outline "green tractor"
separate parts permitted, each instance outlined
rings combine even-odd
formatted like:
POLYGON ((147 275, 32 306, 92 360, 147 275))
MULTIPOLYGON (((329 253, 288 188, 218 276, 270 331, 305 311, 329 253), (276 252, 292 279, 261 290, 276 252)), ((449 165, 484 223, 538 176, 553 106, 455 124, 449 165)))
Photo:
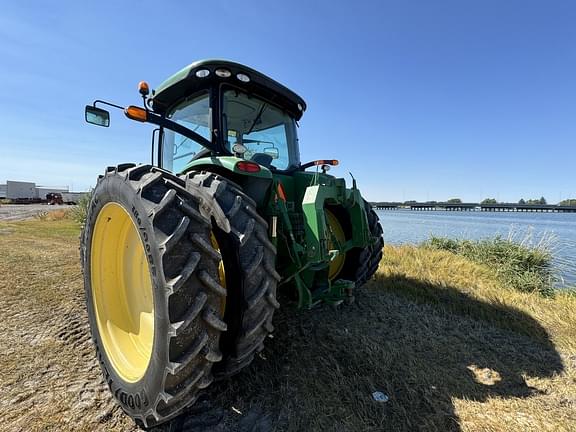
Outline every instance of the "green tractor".
POLYGON ((145 81, 138 85, 144 107, 123 107, 99 100, 86 107, 86 122, 109 127, 109 113, 96 105, 106 105, 122 109, 128 118, 156 125, 152 140, 152 165, 125 164, 108 168, 95 185, 81 239, 81 250, 88 315, 97 355, 110 390, 124 411, 145 429, 158 425, 182 413, 213 380, 233 375, 251 363, 273 329, 273 312, 280 307, 277 291, 300 308, 310 308, 322 302, 334 304, 353 299, 353 292, 374 274, 382 256, 382 230, 377 215, 361 195, 353 179, 352 188, 346 188, 345 180, 326 174, 336 159, 300 163, 296 125, 307 105, 298 95, 261 73, 240 64, 219 60, 206 60, 193 63, 170 77, 151 93, 145 81))

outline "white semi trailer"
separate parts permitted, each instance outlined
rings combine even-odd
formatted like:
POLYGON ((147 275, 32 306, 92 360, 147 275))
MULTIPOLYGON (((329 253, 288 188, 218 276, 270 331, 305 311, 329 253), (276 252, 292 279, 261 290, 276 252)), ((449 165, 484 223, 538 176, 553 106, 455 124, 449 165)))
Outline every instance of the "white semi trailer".
POLYGON ((34 199, 39 198, 37 192, 35 183, 31 182, 13 181, 8 180, 6 184, 6 198, 11 199, 34 199))

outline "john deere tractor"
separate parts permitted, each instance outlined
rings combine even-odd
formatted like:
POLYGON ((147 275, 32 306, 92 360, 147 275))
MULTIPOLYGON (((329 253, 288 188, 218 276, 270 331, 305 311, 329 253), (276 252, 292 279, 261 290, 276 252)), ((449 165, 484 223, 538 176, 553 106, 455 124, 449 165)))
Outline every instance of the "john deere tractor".
POLYGON ((196 400, 200 392, 216 379, 231 376, 250 364, 273 329, 273 312, 280 307, 277 293, 301 308, 310 308, 322 302, 336 304, 353 298, 354 292, 374 274, 382 255, 383 238, 377 215, 361 195, 353 179, 351 188, 346 188, 345 180, 326 174, 338 161, 329 159, 300 163, 296 128, 306 108, 303 98, 261 73, 240 64, 217 59, 194 62, 166 80, 152 93, 144 81, 138 86, 144 105, 124 107, 100 100, 86 107, 87 122, 108 127, 111 120, 103 105, 122 109, 129 119, 158 126, 153 132, 151 165, 124 164, 106 169, 93 191, 82 236, 81 250, 88 315, 96 350, 107 384, 123 410, 146 429, 179 415, 196 400))

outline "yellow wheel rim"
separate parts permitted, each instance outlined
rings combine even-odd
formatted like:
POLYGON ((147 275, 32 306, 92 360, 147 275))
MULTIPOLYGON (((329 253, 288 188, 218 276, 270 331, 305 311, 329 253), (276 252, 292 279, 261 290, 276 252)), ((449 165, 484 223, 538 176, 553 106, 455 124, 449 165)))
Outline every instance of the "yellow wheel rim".
POLYGON ((154 307, 152 283, 144 247, 137 228, 126 209, 117 203, 110 202, 103 207, 97 217, 93 232, 91 250, 91 276, 92 296, 98 329, 104 350, 117 374, 126 382, 136 382, 144 376, 151 358, 154 336, 154 307))
MULTIPOLYGON (((223 259, 221 259, 218 269, 219 283, 226 289, 226 274, 223 259)), ((213 248, 221 254, 220 248, 215 236, 213 232, 211 232, 211 240, 213 248)), ((224 315, 226 308, 226 297, 224 296, 221 301, 221 316, 225 316, 224 315)))
MULTIPOLYGON (((340 251, 346 240, 343 228, 337 218, 330 210, 326 209, 325 212, 327 225, 331 233, 328 239, 328 247, 330 250, 339 249, 340 251)), ((335 280, 341 271, 344 265, 346 253, 341 251, 331 262, 329 268, 329 277, 330 281, 335 280)))

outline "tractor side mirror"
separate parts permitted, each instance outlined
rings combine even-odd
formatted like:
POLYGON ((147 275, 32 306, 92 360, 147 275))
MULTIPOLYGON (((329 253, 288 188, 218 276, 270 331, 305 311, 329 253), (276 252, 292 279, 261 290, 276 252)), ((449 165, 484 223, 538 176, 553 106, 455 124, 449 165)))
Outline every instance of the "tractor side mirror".
POLYGON ((87 105, 85 108, 85 121, 92 124, 99 126, 105 127, 109 127, 110 119, 109 112, 105 110, 93 106, 87 105))
POLYGON ((263 153, 268 155, 272 157, 272 159, 278 159, 279 157, 279 152, 278 148, 274 147, 268 147, 263 149, 263 153))

